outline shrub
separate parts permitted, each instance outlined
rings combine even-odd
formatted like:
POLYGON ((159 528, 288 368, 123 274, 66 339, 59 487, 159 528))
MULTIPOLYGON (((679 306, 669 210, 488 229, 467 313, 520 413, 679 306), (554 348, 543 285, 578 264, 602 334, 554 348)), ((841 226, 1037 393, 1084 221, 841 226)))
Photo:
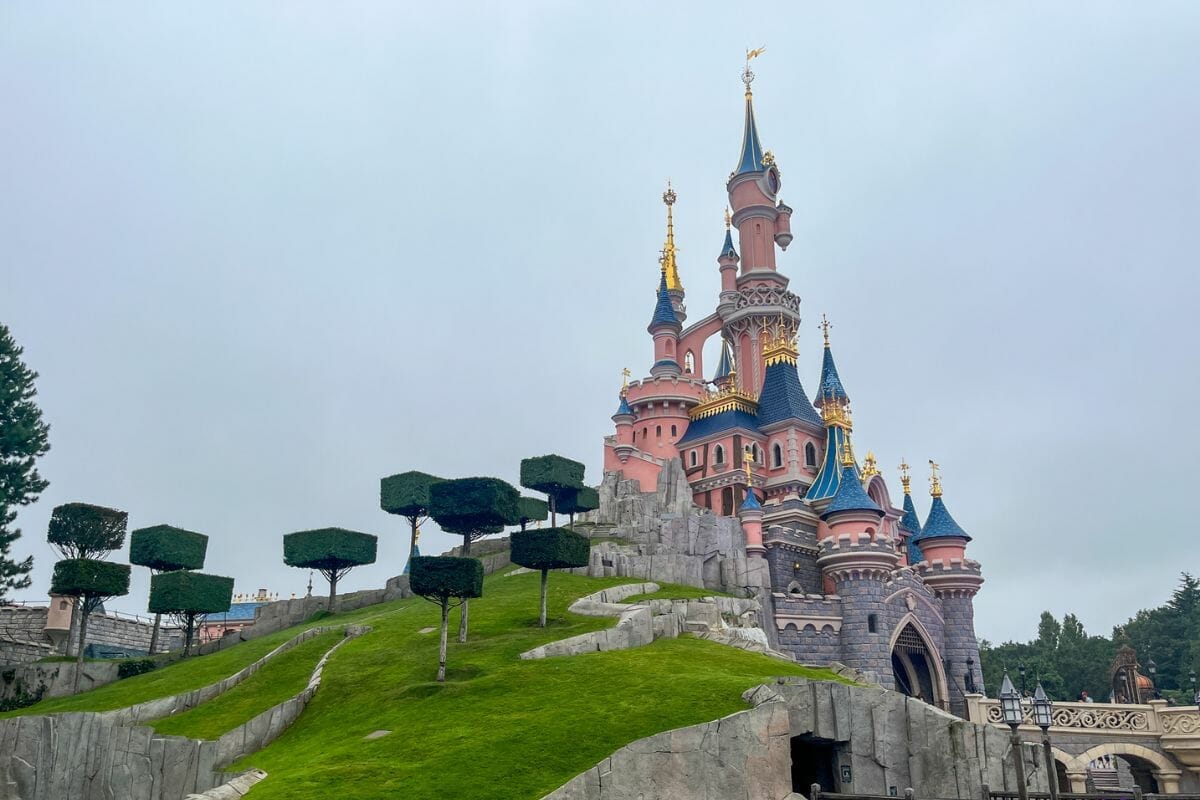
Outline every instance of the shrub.
POLYGON ((123 661, 118 666, 118 679, 123 679, 146 673, 155 669, 157 666, 156 662, 151 658, 123 661))
POLYGON ((570 530, 559 528, 515 532, 511 538, 511 560, 524 567, 541 571, 541 590, 539 622, 543 628, 546 624, 546 610, 548 570, 587 566, 590 554, 590 543, 586 538, 570 530))
POLYGON ((187 571, 175 571, 154 575, 151 579, 149 610, 156 613, 181 614, 204 614, 225 612, 230 609, 234 578, 187 571))
POLYGON ((319 570, 329 582, 330 587, 328 611, 335 612, 337 582, 354 567, 375 562, 377 553, 377 537, 370 534, 338 528, 325 528, 291 533, 284 536, 284 563, 290 566, 319 570))
POLYGON ((526 488, 549 495, 553 495, 566 488, 578 488, 583 486, 585 468, 583 464, 561 456, 552 454, 522 459, 520 469, 520 484, 526 488))
POLYGON ((118 564, 94 559, 80 558, 61 560, 55 564, 50 589, 51 594, 94 599, 124 595, 128 592, 130 579, 130 565, 118 564))
POLYGON ((430 490, 433 485, 442 481, 443 479, 417 471, 409 471, 380 479, 380 507, 388 513, 408 517, 420 517, 427 516, 430 502, 430 490))
POLYGON ((599 507, 599 497, 596 489, 589 487, 576 488, 563 490, 555 499, 557 511, 572 515, 593 510, 599 507))
POLYGON ((208 540, 206 535, 167 525, 157 525, 136 530, 130 533, 130 563, 159 571, 190 570, 201 569, 204 565, 208 540))
POLYGON ((125 536, 128 516, 126 512, 110 508, 82 503, 67 503, 54 508, 48 526, 47 541, 58 549, 66 559, 89 559, 104 555, 122 546, 125 536))
POLYGON ((514 487, 499 478, 475 477, 444 481, 433 485, 430 491, 430 516, 446 531, 466 536, 470 535, 483 528, 519 524, 518 500, 520 496, 514 487))
POLYGON ((548 517, 548 506, 547 502, 536 498, 520 497, 518 501, 519 522, 523 530, 528 523, 535 521, 545 521, 548 517))

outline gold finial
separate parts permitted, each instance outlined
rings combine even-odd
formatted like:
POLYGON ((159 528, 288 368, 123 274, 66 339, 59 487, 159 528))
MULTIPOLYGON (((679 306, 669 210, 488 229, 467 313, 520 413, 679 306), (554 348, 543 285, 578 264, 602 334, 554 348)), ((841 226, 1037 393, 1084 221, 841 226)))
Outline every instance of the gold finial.
POLYGON ((829 329, 833 326, 828 320, 827 317, 823 313, 820 325, 822 329, 824 338, 824 345, 827 349, 830 345, 829 329))
POLYGON ((910 482, 911 480, 909 471, 910 467, 903 458, 898 468, 901 470, 901 479, 904 495, 910 495, 910 482))
POLYGON ((796 327, 790 320, 786 319, 781 311, 772 333, 765 322, 762 333, 764 366, 770 366, 775 363, 784 362, 795 364, 797 359, 798 353, 796 345, 796 327))
POLYGON ((666 240, 660 256, 660 264, 666 275, 668 290, 684 291, 684 288, 679 278, 676 259, 677 249, 674 242, 673 229, 673 217, 672 208, 677 199, 677 195, 672 188, 669 178, 667 188, 662 197, 663 201, 667 208, 667 229, 666 240))
POLYGON ((845 467, 853 467, 855 463, 853 455, 851 441, 849 435, 846 435, 843 440, 842 451, 842 465, 845 467))
POLYGON ((746 65, 742 75, 742 80, 745 85, 747 98, 751 95, 751 91, 750 86, 755 77, 754 73, 750 70, 750 61, 764 53, 766 49, 765 46, 753 49, 748 49, 746 53, 746 65))
POLYGON ((753 448, 747 444, 744 449, 744 466, 748 487, 752 486, 751 466, 753 458, 753 448))
POLYGON ((728 207, 726 207, 724 212, 725 226, 728 231, 731 227, 731 215, 728 207))
POLYGON ((864 482, 876 475, 880 474, 877 464, 877 460, 872 451, 868 451, 864 460, 864 467, 862 473, 862 478, 864 482))
POLYGON ((418 541, 420 536, 420 527, 419 525, 415 527, 413 537, 414 542, 418 541))
POLYGON ((622 397, 626 396, 628 388, 628 380, 632 373, 628 367, 622 368, 622 385, 620 393, 622 397))
POLYGON ((930 458, 929 463, 931 470, 931 488, 930 493, 932 497, 937 498, 942 496, 942 490, 939 472, 941 466, 930 458))
POLYGON ((770 166, 775 164, 775 158, 773 153, 770 149, 764 152, 762 159, 763 166, 770 166))

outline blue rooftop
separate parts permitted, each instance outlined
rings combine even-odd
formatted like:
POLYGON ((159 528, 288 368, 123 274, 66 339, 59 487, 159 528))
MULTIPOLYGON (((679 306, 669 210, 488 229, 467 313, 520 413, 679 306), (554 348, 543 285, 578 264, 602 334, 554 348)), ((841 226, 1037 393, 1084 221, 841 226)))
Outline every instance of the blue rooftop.
POLYGON ((632 410, 628 403, 625 395, 622 393, 619 397, 619 405, 617 410, 613 416, 622 415, 632 415, 632 410))
POLYGON ((712 416, 701 418, 690 422, 683 436, 677 443, 677 447, 681 447, 690 442, 718 433, 740 428, 752 432, 758 432, 757 420, 755 416, 744 411, 732 409, 712 416))
POLYGON ((816 478, 806 493, 805 498, 811 501, 820 500, 833 497, 838 489, 842 472, 840 455, 846 439, 845 431, 841 427, 832 426, 827 429, 826 449, 820 470, 816 478))
POLYGON ((210 614, 208 618, 211 621, 219 618, 223 621, 254 621, 256 609, 266 603, 259 602, 243 602, 241 603, 232 603, 228 612, 210 614))
POLYGON ((849 399, 840 379, 830 348, 826 345, 824 350, 817 404, 821 405, 826 399, 845 400, 849 399))
POLYGON ((728 340, 722 340, 721 354, 714 379, 717 380, 729 377, 733 372, 732 360, 728 340))
POLYGON ((761 511, 762 508, 752 488, 748 488, 746 496, 740 508, 742 510, 761 511))
POLYGON ((914 565, 922 561, 923 556, 916 542, 921 532, 921 526, 911 496, 906 493, 904 497, 903 506, 904 513, 899 523, 900 527, 907 531, 911 534, 907 543, 907 552, 909 564, 914 565))
POLYGON ((883 511, 869 496, 863 488, 854 465, 845 465, 842 469, 838 488, 830 504, 822 515, 823 520, 836 513, 850 511, 865 511, 874 512, 882 515, 883 511))
POLYGON ((758 424, 764 427, 784 420, 795 419, 810 423, 818 427, 823 424, 820 416, 816 413, 805 392, 800 381, 796 365, 783 361, 779 361, 767 367, 762 390, 759 399, 758 424))
POLYGON ((947 510, 941 496, 933 497, 929 514, 921 532, 917 538, 921 541, 937 538, 961 538, 967 541, 971 541, 971 537, 960 527, 947 510))
POLYGON ((651 328, 661 324, 679 325, 679 321, 673 309, 667 286, 665 269, 661 274, 654 313, 650 324, 651 328))
POLYGON ((751 96, 747 92, 744 135, 740 158, 735 174, 763 171, 764 167, 762 160, 763 154, 757 131, 751 96))
POLYGON ((730 229, 728 227, 726 231, 724 243, 720 256, 738 257, 737 251, 735 250, 730 229))

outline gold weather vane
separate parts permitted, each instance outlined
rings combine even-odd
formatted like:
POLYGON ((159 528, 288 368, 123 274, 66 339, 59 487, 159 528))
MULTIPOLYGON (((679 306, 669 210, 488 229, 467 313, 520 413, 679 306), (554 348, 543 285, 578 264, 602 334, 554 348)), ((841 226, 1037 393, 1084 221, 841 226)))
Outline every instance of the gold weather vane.
POLYGON ((822 314, 822 320, 819 326, 822 329, 824 338, 824 345, 828 348, 830 344, 829 330, 833 325, 828 320, 825 314, 822 314))
POLYGON ((931 470, 931 488, 930 493, 932 497, 937 498, 942 496, 942 490, 939 472, 941 466, 929 458, 929 463, 931 470))
POLYGON ((725 225, 727 230, 729 230, 731 226, 731 217, 730 212, 728 207, 726 207, 724 213, 725 225))
POLYGON ((420 536, 420 527, 419 525, 414 528, 413 538, 414 543, 418 541, 420 536))
POLYGON ((862 473, 863 482, 876 475, 880 474, 877 465, 877 461, 873 451, 868 451, 864 460, 864 467, 862 473))
POLYGON ((632 373, 628 367, 622 368, 622 385, 620 394, 624 397, 627 393, 628 385, 628 380, 632 373))
POLYGON ((744 449, 744 466, 748 487, 752 487, 751 466, 753 455, 753 448, 747 444, 744 449))
POLYGON ((754 73, 750 70, 750 61, 766 52, 765 46, 746 50, 746 65, 742 75, 742 80, 746 87, 746 94, 750 96, 751 92, 750 86, 755 77, 754 73))
POLYGON ((909 496, 910 492, 910 467, 903 458, 898 468, 901 470, 901 478, 904 494, 909 496))

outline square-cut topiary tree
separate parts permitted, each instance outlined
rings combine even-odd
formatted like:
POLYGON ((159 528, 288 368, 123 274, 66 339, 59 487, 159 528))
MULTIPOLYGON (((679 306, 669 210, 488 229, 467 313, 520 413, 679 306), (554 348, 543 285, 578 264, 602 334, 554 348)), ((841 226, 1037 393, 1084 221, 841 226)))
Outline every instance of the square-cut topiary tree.
POLYGON ((418 527, 429 517, 430 488, 444 479, 417 471, 409 471, 380 479, 380 505, 385 512, 405 517, 410 522, 410 546, 408 559, 403 570, 403 575, 408 573, 410 560, 419 554, 418 541, 418 527))
POLYGON ((48 525, 47 540, 66 560, 83 559, 102 559, 111 551, 119 548, 123 545, 126 533, 128 514, 121 510, 83 503, 67 503, 54 508, 48 525))
POLYGON ((197 620, 208 614, 225 612, 230 609, 234 582, 233 578, 181 570, 152 575, 149 609, 157 614, 167 613, 176 616, 185 628, 184 656, 190 652, 197 620))
MULTIPOLYGON (((500 532, 504 526, 520 524, 519 495, 516 489, 503 480, 486 477, 474 477, 444 481, 433 485, 430 491, 430 515, 444 531, 463 536, 464 541, 462 555, 469 555, 471 542, 486 535, 500 532)), ((458 642, 466 642, 468 630, 469 603, 464 601, 461 605, 458 642)))
POLYGON ((582 463, 557 455, 552 454, 522 459, 520 467, 520 483, 523 487, 548 495, 552 528, 557 526, 556 514, 559 510, 556 506, 557 496, 567 489, 582 488, 585 468, 582 463))
MULTIPOLYGON (((162 572, 201 569, 204 564, 208 539, 206 535, 167 525, 155 525, 130 532, 130 564, 148 567, 153 575, 162 572)), ((161 622, 161 613, 156 612, 149 650, 149 654, 153 656, 157 648, 161 622)))
POLYGON ((556 504, 560 512, 570 514, 570 524, 573 528, 575 514, 594 510, 599 507, 599 498, 597 489, 586 487, 564 490, 556 497, 556 504))
POLYGON ((50 589, 51 594, 76 598, 75 612, 78 616, 79 624, 75 674, 73 680, 73 691, 77 691, 82 665, 89 616, 104 599, 128 594, 131 568, 127 565, 112 563, 98 559, 78 558, 61 560, 55 564, 50 589))
POLYGON ((410 574, 410 587, 413 593, 439 605, 441 609, 441 623, 437 682, 444 682, 446 673, 448 625, 450 607, 465 604, 470 597, 482 597, 483 581, 483 567, 479 559, 448 557, 417 557, 413 558, 410 574))
POLYGON ((539 622, 541 627, 546 627, 548 570, 588 566, 590 552, 590 543, 584 536, 563 528, 549 528, 516 532, 511 536, 511 558, 513 562, 527 568, 541 571, 541 592, 539 622))
POLYGON ((325 528, 291 533, 284 536, 284 563, 290 566, 318 570, 329 581, 330 589, 328 609, 332 614, 335 610, 337 582, 354 567, 374 563, 377 555, 377 537, 370 534, 338 528, 325 528))
POLYGON ((547 502, 536 498, 520 497, 518 503, 519 518, 518 523, 521 527, 522 531, 526 530, 527 525, 531 522, 539 521, 545 521, 548 516, 548 506, 547 502))

